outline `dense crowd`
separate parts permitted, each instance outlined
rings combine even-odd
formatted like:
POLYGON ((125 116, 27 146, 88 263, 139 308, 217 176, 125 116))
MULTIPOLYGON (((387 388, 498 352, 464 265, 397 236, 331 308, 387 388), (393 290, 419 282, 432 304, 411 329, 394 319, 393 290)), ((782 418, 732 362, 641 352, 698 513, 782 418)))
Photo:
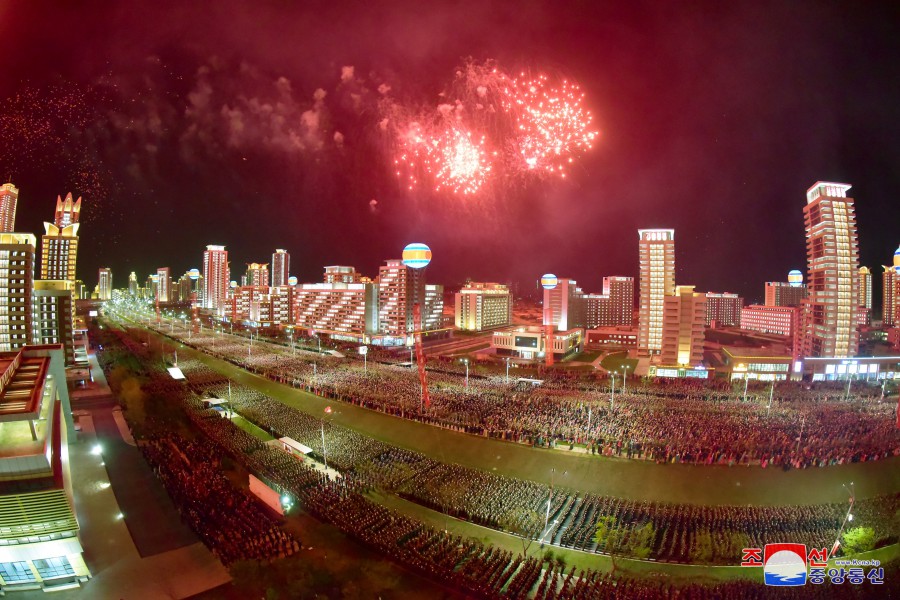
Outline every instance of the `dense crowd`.
MULTIPOLYGON (((443 490, 465 489, 463 496, 439 501, 473 513, 480 510, 487 521, 505 512, 504 497, 528 498, 528 487, 534 486, 537 505, 544 501, 541 487, 438 463, 415 453, 394 448, 332 424, 327 429, 335 457, 346 469, 343 477, 332 479, 272 445, 259 440, 207 408, 193 387, 222 386, 222 382, 201 364, 185 361, 181 364, 190 384, 173 387, 169 381, 152 373, 143 386, 152 397, 160 393, 179 398, 200 437, 192 443, 170 433, 143 446, 153 466, 170 473, 177 505, 184 506, 196 501, 188 488, 193 485, 224 497, 207 497, 202 506, 227 506, 234 489, 207 482, 224 479, 216 462, 223 451, 278 490, 297 499, 306 510, 416 571, 471 595, 484 598, 726 598, 763 598, 766 587, 746 581, 709 585, 678 586, 659 579, 634 579, 618 574, 566 568, 563 563, 522 556, 438 530, 372 502, 364 492, 376 482, 407 493, 415 492, 410 480, 430 473, 433 482, 450 481, 446 486, 429 486, 420 494, 442 498, 443 490), (194 468, 184 469, 185 461, 202 465, 194 481, 194 468), (188 503, 179 494, 187 494, 188 503)), ((645 519, 678 525, 672 538, 697 529, 742 528, 746 520, 758 527, 772 520, 790 531, 815 529, 820 507, 758 508, 758 515, 739 507, 710 508, 627 502, 609 498, 581 497, 560 491, 552 513, 564 516, 551 535, 558 539, 566 534, 562 524, 570 515, 588 523, 603 514, 634 526, 645 519)), ((281 412, 276 403, 244 387, 231 384, 231 402, 237 407, 255 408, 257 418, 279 432, 294 424, 298 436, 319 426, 298 411, 281 412)), ((245 516, 256 511, 232 499, 232 506, 241 506, 239 519, 219 512, 213 518, 201 513, 201 521, 221 519, 202 539, 214 549, 233 531, 261 531, 267 521, 245 516)), ((896 497, 883 504, 873 500, 867 523, 896 508, 896 497)), ((225 562, 237 558, 221 547, 216 550, 225 562)), ((872 588, 849 588, 849 594, 862 596, 872 588)), ((825 586, 805 592, 817 598, 825 586)), ((856 511, 869 510, 860 502, 856 511)), ((892 582, 889 569, 885 582, 892 582)), ((267 539, 282 539, 277 533, 267 539)), ((787 597, 799 597, 793 590, 787 597)))
MULTIPOLYGON (((632 551, 626 542, 632 533, 650 524, 648 547, 653 558, 676 562, 732 563, 744 547, 763 544, 772 539, 800 539, 819 547, 832 544, 847 507, 835 504, 781 507, 725 506, 715 507, 641 502, 603 496, 585 495, 559 487, 551 493, 547 486, 446 463, 364 436, 358 432, 293 409, 250 388, 221 381, 208 385, 214 378, 210 369, 198 361, 185 361, 181 365, 193 394, 225 398, 236 412, 277 436, 288 436, 312 448, 316 456, 322 457, 322 425, 329 462, 362 489, 379 488, 455 517, 550 543, 592 552, 628 554, 632 551), (594 536, 601 518, 607 520, 613 534, 599 544, 594 536), (551 502, 547 530, 544 526, 548 498, 551 502)), ((891 522, 900 507, 900 500, 897 496, 858 501, 854 511, 875 529, 878 540, 896 535, 891 522)), ((233 444, 244 438, 249 447, 236 449, 255 457, 262 443, 248 435, 229 438, 225 443, 233 444)), ((224 419, 205 420, 203 427, 229 427, 224 419)), ((287 466, 292 459, 283 453, 273 453, 287 466)), ((257 464, 257 469, 275 473, 278 469, 257 464)), ((197 410, 205 410, 201 402, 191 400, 197 410)))
POLYGON ((211 333, 188 335, 176 327, 173 335, 199 349, 280 382, 369 408, 459 431, 537 445, 583 444, 594 454, 660 462, 714 464, 758 464, 764 467, 799 468, 874 460, 900 454, 900 438, 895 423, 895 404, 881 401, 880 388, 858 383, 848 393, 844 384, 781 382, 772 388, 751 386, 745 401, 743 385, 735 389, 729 381, 663 380, 648 382, 633 379, 613 395, 606 381, 564 373, 551 373, 539 387, 508 383, 501 374, 472 377, 466 388, 464 372, 458 364, 440 359, 429 363, 428 376, 431 406, 423 407, 416 369, 396 363, 369 361, 366 367, 360 361, 307 352, 260 340, 250 341, 235 336, 211 333))
POLYGON ((235 488, 223 474, 214 446, 199 440, 187 440, 172 432, 143 440, 139 446, 146 459, 162 482, 182 517, 225 566, 237 560, 252 559, 272 559, 290 555, 300 549, 299 542, 279 527, 275 519, 261 507, 257 500, 244 491, 235 488))

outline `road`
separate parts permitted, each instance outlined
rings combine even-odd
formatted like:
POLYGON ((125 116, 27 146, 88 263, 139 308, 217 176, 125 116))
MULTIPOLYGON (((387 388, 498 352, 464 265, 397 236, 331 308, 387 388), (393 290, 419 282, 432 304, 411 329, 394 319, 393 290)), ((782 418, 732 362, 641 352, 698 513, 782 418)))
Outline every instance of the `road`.
MULTIPOLYGON (((367 436, 422 453, 434 459, 549 485, 552 471, 566 474, 557 478, 557 485, 583 492, 647 501, 715 505, 800 505, 847 501, 843 485, 853 481, 858 499, 900 492, 900 457, 873 462, 789 471, 743 466, 739 467, 675 464, 658 464, 654 462, 600 457, 560 450, 548 450, 451 431, 399 418, 344 403, 334 420, 367 436)), ((178 343, 178 351, 196 358, 234 381, 258 390, 287 405, 318 417, 333 401, 277 383, 178 343)))

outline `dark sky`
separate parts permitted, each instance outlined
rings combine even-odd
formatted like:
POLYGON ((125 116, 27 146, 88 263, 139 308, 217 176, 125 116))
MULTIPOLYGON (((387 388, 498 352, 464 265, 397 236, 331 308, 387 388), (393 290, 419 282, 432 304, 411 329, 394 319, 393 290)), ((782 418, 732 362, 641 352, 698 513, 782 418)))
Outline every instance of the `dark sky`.
POLYGON ((247 262, 268 261, 274 248, 287 248, 300 281, 319 281, 325 264, 352 264, 370 276, 409 241, 427 242, 435 252, 428 279, 451 285, 465 280, 520 280, 528 286, 545 271, 576 278, 586 291, 598 291, 604 274, 637 275, 637 228, 663 227, 676 229, 677 281, 703 290, 740 292, 750 300, 760 299, 765 280, 784 280, 789 269, 806 267, 802 215, 806 189, 818 179, 851 183, 857 204, 863 265, 886 265, 900 241, 900 141, 900 65, 896 33, 900 27, 900 4, 867 2, 465 2, 146 2, 0 2, 0 179, 9 176, 20 189, 17 229, 41 233, 41 221, 51 218, 55 197, 68 191, 85 196, 79 276, 93 287, 98 266, 112 266, 117 285, 134 269, 142 279, 157 266, 170 266, 176 275, 199 265, 205 244, 226 244, 236 279, 247 262), (445 99, 457 68, 468 60, 494 60, 503 68, 570 78, 581 85, 600 137, 593 150, 577 159, 567 180, 524 178, 472 197, 403 188, 393 174, 391 142, 378 127, 384 100, 404 106, 434 106, 445 99), (353 78, 341 81, 345 66, 353 66, 353 78))

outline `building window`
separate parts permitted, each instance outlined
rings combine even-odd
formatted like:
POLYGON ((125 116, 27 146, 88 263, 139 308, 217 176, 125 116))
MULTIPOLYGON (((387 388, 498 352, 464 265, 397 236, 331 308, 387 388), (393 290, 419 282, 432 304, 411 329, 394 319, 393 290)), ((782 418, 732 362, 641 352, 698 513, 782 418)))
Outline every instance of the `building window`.
POLYGON ((6 584, 23 583, 37 581, 27 562, 23 561, 12 562, 0 563, 0 575, 6 584))
POLYGON ((38 559, 33 561, 34 566, 43 580, 71 575, 74 575, 74 571, 71 565, 65 556, 45 559, 38 559))

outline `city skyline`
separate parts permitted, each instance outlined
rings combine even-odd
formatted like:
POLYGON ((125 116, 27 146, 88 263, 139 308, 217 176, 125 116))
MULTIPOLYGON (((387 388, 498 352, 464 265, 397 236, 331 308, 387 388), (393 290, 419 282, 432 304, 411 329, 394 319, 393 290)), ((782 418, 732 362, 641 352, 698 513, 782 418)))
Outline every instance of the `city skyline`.
POLYGON ((265 5, 257 7, 246 41, 234 46, 226 23, 196 7, 179 7, 178 18, 160 26, 142 7, 47 11, 40 1, 5 10, 0 51, 35 44, 45 50, 5 69, 10 95, 26 99, 4 104, 0 117, 25 116, 37 124, 42 114, 26 102, 32 92, 36 105, 56 98, 54 84, 76 92, 75 105, 97 103, 87 114, 65 112, 83 134, 52 150, 13 126, 21 120, 0 118, 5 138, 18 140, 0 158, 0 173, 19 188, 17 230, 38 233, 46 215, 41 207, 61 193, 84 197, 86 225, 101 234, 85 238, 79 251, 80 277, 88 282, 102 265, 118 273, 151 273, 162 263, 178 273, 201 265, 192 257, 208 243, 229 246, 235 265, 266 260, 277 247, 292 253, 292 274, 312 282, 323 264, 351 264, 370 275, 409 240, 425 241, 435 250, 434 277, 452 286, 467 279, 530 282, 549 270, 576 279, 588 290, 599 290, 603 274, 637 275, 631 240, 634 229, 665 227, 679 231, 678 278, 705 290, 727 291, 760 302, 759 285, 803 264, 802 214, 793 208, 809 184, 818 180, 851 182, 857 199, 861 264, 875 270, 900 240, 882 224, 895 219, 898 176, 887 164, 898 135, 896 65, 871 58, 891 55, 890 17, 879 7, 710 6, 707 12, 658 11, 641 5, 586 12, 532 4, 521 16, 509 7, 469 5, 416 16, 401 8, 381 10, 379 30, 364 16, 351 16, 348 27, 359 32, 351 44, 337 43, 335 24, 347 11, 335 5, 310 18, 308 26, 265 5), (503 67, 572 78, 579 83, 599 134, 592 149, 578 156, 567 178, 525 179, 494 194, 464 196, 403 188, 393 173, 377 125, 353 110, 356 95, 364 104, 382 97, 430 102, 452 85, 454 70, 470 56, 479 63, 493 59, 503 67), (205 85, 212 109, 242 117, 248 130, 264 131, 253 106, 273 105, 283 91, 292 120, 315 108, 315 90, 323 89, 321 126, 327 138, 321 153, 291 152, 245 138, 231 140, 218 129, 200 129, 208 143, 185 146, 201 122, 191 117, 205 85), (296 57, 275 39, 302 39, 313 51, 296 57), (74 46, 54 33, 63 30, 84 32, 74 46), (408 40, 398 47, 378 43, 384 38, 408 40), (455 23, 457 32, 448 38, 443 22, 455 23), (134 22, 148 23, 136 36, 134 22), (702 63, 704 77, 690 75, 702 63))

